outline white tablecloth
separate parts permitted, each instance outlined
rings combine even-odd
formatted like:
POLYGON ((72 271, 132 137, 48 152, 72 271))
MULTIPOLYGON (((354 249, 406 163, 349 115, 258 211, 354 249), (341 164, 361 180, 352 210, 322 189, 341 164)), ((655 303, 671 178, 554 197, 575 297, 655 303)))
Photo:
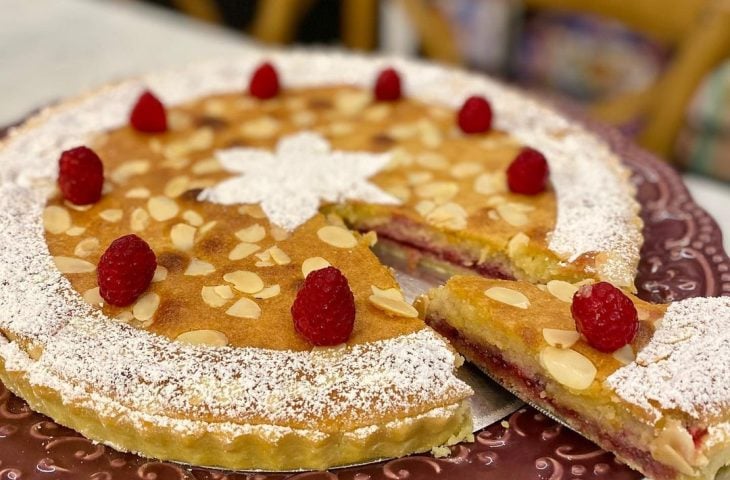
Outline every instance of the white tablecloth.
MULTIPOLYGON (((35 108, 54 100, 75 94, 112 80, 151 70, 179 66, 205 59, 245 54, 253 45, 243 35, 197 22, 177 14, 135 2, 115 0, 0 0, 0 126, 16 120, 35 108)), ((692 175, 685 175, 686 182, 697 201, 715 217, 725 235, 725 248, 730 251, 730 186, 692 175)))

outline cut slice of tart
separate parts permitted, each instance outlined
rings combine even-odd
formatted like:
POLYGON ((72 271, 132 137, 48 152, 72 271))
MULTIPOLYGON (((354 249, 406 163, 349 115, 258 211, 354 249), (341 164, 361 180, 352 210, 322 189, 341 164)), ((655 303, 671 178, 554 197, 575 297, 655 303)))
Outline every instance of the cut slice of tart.
MULTIPOLYGON (((458 276, 421 299, 419 306, 428 324, 441 333, 471 362, 526 401, 556 417, 650 478, 659 479, 712 479, 719 468, 730 462, 730 365, 727 350, 730 340, 730 300, 725 298, 700 298, 681 301, 668 306, 650 304, 629 295, 623 297, 636 312, 637 327, 629 343, 610 352, 600 351, 576 330, 574 296, 578 286, 554 280, 546 285, 458 276)), ((599 343, 613 327, 607 324, 596 332, 599 343)), ((618 302, 612 301, 610 305, 593 305, 600 309, 613 309, 618 302)))

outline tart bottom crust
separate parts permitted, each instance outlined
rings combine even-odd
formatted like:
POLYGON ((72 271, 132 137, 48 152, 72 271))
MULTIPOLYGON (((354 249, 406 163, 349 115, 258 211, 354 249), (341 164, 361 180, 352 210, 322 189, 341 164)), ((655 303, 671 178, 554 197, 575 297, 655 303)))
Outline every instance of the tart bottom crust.
POLYGON ((703 452, 710 461, 695 471, 696 475, 687 475, 668 465, 660 462, 653 457, 648 447, 654 433, 648 432, 645 424, 632 421, 624 416, 619 425, 601 424, 567 406, 561 406, 559 401, 554 404, 549 397, 541 397, 540 392, 546 391, 543 384, 545 380, 537 377, 533 378, 528 374, 524 376, 519 374, 520 368, 515 364, 504 358, 500 352, 481 345, 479 341, 470 338, 462 332, 458 331, 445 320, 434 316, 428 316, 425 322, 442 335, 470 362, 512 392, 538 406, 547 414, 557 418, 601 447, 614 453, 616 457, 633 468, 656 480, 713 480, 721 467, 730 464, 730 438, 703 452))
POLYGON ((95 394, 89 394, 87 399, 66 402, 58 390, 44 386, 30 384, 26 371, 8 369, 0 356, 0 380, 15 394, 25 399, 32 409, 53 418, 57 423, 75 430, 92 440, 108 445, 119 451, 138 452, 163 460, 182 461, 200 466, 209 466, 240 470, 250 469, 267 470, 293 470, 322 469, 386 458, 400 457, 415 452, 425 452, 442 445, 452 445, 472 438, 472 422, 469 398, 421 414, 334 434, 311 430, 293 429, 268 425, 217 424, 148 416, 142 420, 133 420, 133 411, 129 415, 117 414, 110 416, 88 407, 95 394))

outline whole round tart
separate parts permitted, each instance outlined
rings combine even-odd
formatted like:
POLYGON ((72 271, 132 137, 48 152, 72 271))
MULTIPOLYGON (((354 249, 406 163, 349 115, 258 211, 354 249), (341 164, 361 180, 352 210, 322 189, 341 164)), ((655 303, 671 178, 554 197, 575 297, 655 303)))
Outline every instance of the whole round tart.
POLYGON ((126 81, 44 111, 13 132, 0 149, 0 278, 3 284, 0 350, 0 379, 33 408, 101 443, 155 458, 240 469, 321 468, 427 450, 470 438, 469 388, 453 375, 462 360, 442 337, 426 326, 403 296, 389 269, 369 250, 372 245, 391 261, 445 275, 463 271, 535 282, 605 280, 632 290, 641 246, 641 223, 627 174, 609 147, 573 122, 507 88, 481 77, 412 62, 330 54, 274 52, 126 81))

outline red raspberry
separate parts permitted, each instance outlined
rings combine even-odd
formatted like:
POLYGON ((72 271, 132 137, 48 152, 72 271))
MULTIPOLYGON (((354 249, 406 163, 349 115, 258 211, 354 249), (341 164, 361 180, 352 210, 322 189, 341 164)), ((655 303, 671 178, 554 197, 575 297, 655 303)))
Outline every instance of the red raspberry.
POLYGON ((388 68, 381 71, 378 75, 374 89, 375 98, 380 101, 394 101, 401 98, 401 82, 400 77, 396 70, 392 68, 388 68))
POLYGON ((458 113, 457 118, 458 125, 463 132, 468 134, 483 133, 490 130, 492 121, 492 110, 488 101, 483 96, 470 96, 464 103, 458 113))
POLYGON ((600 351, 609 353, 618 349, 632 341, 638 329, 638 318, 636 308, 630 299, 619 289, 606 282, 600 282, 595 284, 582 286, 574 295, 571 309, 572 315, 576 323, 577 331, 583 335, 591 346, 600 351))
POLYGON ((97 278, 101 296, 110 304, 118 306, 130 305, 148 288, 157 267, 156 256, 147 243, 139 237, 133 234, 129 234, 118 238, 112 242, 101 257, 97 269, 97 278))
POLYGON ((167 131, 167 121, 165 108, 158 98, 149 91, 145 91, 138 99, 130 114, 130 123, 135 130, 146 133, 161 133, 167 131))
POLYGON ((276 96, 279 91, 279 84, 278 75, 275 69, 270 63, 267 62, 260 65, 254 72, 251 78, 249 86, 249 91, 252 96, 261 99, 268 99, 276 96))
POLYGON ((58 184, 63 197, 70 202, 77 205, 84 205, 94 203, 100 199, 104 180, 103 165, 101 160, 94 151, 84 146, 80 146, 63 152, 59 160, 59 167, 58 184))
POLYGON ((542 153, 529 147, 524 147, 511 163, 507 170, 507 180, 510 191, 520 194, 529 195, 535 195, 545 190, 549 173, 549 168, 546 160, 542 153))
POLYGON ((347 341, 353 329, 355 314, 355 307, 354 298, 346 278, 336 267, 329 267, 311 272, 306 278, 304 284, 298 292, 295 300, 291 308, 295 329, 313 345, 324 346, 336 345, 347 341))

